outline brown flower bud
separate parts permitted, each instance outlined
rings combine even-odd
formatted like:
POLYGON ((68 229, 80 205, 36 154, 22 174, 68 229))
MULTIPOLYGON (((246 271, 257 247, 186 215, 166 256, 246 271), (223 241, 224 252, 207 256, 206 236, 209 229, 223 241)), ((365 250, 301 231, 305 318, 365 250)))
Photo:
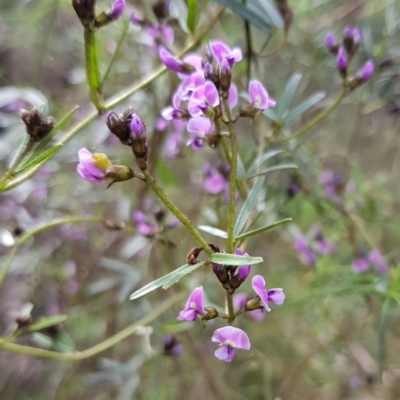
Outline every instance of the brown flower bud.
POLYGON ((75 11, 83 26, 88 28, 92 28, 95 17, 95 6, 96 0, 72 0, 72 5, 75 11))
POLYGON ((55 119, 51 116, 44 117, 42 113, 36 108, 33 108, 30 112, 26 110, 22 109, 20 116, 24 123, 26 127, 26 131, 33 141, 38 142, 40 141, 50 133, 54 127, 55 123, 55 119))

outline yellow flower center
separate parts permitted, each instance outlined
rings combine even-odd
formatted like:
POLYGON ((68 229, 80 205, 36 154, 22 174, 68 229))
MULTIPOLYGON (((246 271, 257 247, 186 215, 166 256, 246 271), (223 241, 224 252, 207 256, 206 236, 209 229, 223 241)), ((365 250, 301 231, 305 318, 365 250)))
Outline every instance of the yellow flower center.
POLYGON ((112 164, 106 155, 102 153, 94 153, 93 152, 92 157, 93 164, 103 171, 106 171, 112 164))

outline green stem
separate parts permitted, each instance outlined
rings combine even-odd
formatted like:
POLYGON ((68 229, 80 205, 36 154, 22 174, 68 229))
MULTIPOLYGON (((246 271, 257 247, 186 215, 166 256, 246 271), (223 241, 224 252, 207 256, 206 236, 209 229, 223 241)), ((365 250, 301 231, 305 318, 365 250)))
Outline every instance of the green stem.
POLYGON ((180 211, 178 207, 174 204, 162 188, 151 174, 147 170, 143 171, 146 179, 146 182, 160 199, 167 207, 179 220, 185 227, 199 245, 203 248, 205 252, 209 255, 213 254, 213 252, 198 231, 193 225, 185 214, 180 211))
POLYGON ((327 108, 315 117, 305 125, 296 132, 290 136, 279 141, 282 142, 286 142, 301 136, 317 123, 331 113, 341 102, 345 95, 346 91, 344 86, 342 86, 341 89, 338 94, 333 103, 327 108))
POLYGON ((98 62, 98 52, 97 48, 96 33, 92 30, 84 27, 84 38, 85 60, 87 77, 92 101, 99 113, 101 113, 106 109, 102 92, 100 76, 100 72, 98 62))
POLYGON ((391 300, 388 296, 382 305, 380 319, 378 329, 378 351, 379 373, 380 381, 382 381, 382 375, 385 367, 386 353, 386 335, 387 321, 390 309, 391 300))
MULTIPOLYGON (((159 77, 167 71, 166 67, 162 66, 147 77, 121 91, 116 95, 107 100, 105 104, 105 109, 107 110, 112 108, 128 99, 135 93, 143 89, 148 86, 159 77)), ((63 146, 94 120, 98 117, 98 112, 90 112, 84 119, 80 121, 62 136, 56 144, 63 146)), ((208 26, 203 29, 193 40, 193 41, 180 52, 179 57, 198 45, 204 36, 211 28, 223 13, 225 7, 219 7, 213 15, 208 26)), ((25 181, 35 174, 35 172, 50 158, 43 161, 11 180, 3 187, 0 186, 0 192, 7 191, 17 186, 25 181)), ((57 151, 51 155, 54 156, 57 152, 57 151)))
POLYGON ((229 193, 228 216, 228 227, 227 231, 228 235, 227 244, 227 253, 233 253, 234 249, 234 235, 235 213, 236 180, 237 178, 237 158, 238 154, 237 139, 235 130, 230 109, 226 99, 224 99, 224 110, 228 119, 228 130, 230 135, 231 151, 230 173, 229 186, 229 193))
POLYGON ((4 339, 0 339, 0 348, 19 353, 50 359, 76 361, 92 357, 112 347, 133 334, 140 328, 147 325, 161 315, 171 307, 182 300, 186 296, 186 292, 182 292, 161 303, 158 307, 154 309, 146 316, 114 335, 102 342, 85 350, 67 353, 61 353, 33 347, 6 342, 4 339))
POLYGON ((235 319, 235 314, 233 304, 233 294, 227 291, 226 293, 226 297, 228 312, 228 321, 230 325, 235 319))
POLYGON ((16 155, 10 165, 8 169, 0 181, 0 192, 2 191, 1 189, 6 185, 7 181, 13 174, 18 166, 25 157, 32 149, 33 145, 34 147, 35 142, 29 135, 25 135, 24 139, 20 146, 16 155))
POLYGON ((92 216, 72 216, 55 219, 49 222, 44 223, 21 235, 15 243, 8 255, 4 263, 0 272, 0 285, 1 285, 5 277, 13 259, 19 246, 31 237, 49 228, 60 225, 68 223, 81 222, 95 222, 102 221, 104 218, 97 216, 92 216))

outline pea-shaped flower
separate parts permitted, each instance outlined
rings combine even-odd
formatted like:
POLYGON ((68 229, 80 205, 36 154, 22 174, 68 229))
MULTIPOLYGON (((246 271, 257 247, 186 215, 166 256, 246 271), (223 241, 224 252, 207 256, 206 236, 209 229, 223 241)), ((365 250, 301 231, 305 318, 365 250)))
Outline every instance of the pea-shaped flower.
POLYGON ((88 150, 86 148, 82 148, 78 153, 79 157, 79 163, 77 169, 77 171, 81 177, 85 179, 93 182, 100 183, 104 180, 107 174, 108 170, 112 165, 112 164, 106 155, 101 153, 92 153, 88 150))
POLYGON ((249 350, 251 346, 249 338, 247 334, 241 329, 230 326, 225 326, 227 327, 220 328, 215 331, 212 337, 212 341, 220 344, 220 346, 214 353, 215 357, 223 361, 227 362, 231 362, 235 354, 235 348, 249 350))
POLYGON ((263 305, 266 311, 270 312, 271 310, 268 304, 269 301, 277 305, 283 304, 285 297, 284 293, 282 288, 275 288, 267 290, 265 286, 265 279, 259 275, 255 275, 252 280, 252 285, 253 289, 259 297, 262 305, 263 305))
POLYGON ((182 310, 177 318, 179 320, 183 320, 192 321, 196 320, 197 316, 205 314, 208 312, 204 309, 203 300, 203 287, 201 286, 195 289, 194 289, 186 303, 185 308, 182 310))

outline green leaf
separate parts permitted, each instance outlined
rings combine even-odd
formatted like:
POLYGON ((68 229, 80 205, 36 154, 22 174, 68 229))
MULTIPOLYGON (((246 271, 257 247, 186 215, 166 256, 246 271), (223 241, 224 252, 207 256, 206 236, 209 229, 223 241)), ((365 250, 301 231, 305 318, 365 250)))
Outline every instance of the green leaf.
POLYGON ((265 12, 268 16, 273 25, 280 29, 282 29, 284 25, 284 23, 281 15, 275 6, 268 0, 258 0, 259 3, 264 10, 265 12))
POLYGON ((205 225, 201 225, 197 227, 199 228, 198 229, 208 233, 215 236, 226 239, 228 236, 227 232, 214 227, 209 226, 205 225))
POLYGON ((55 146, 47 150, 43 153, 40 156, 29 163, 25 164, 21 169, 16 172, 16 174, 19 174, 25 171, 34 167, 38 164, 44 161, 50 157, 52 156, 52 154, 59 150, 62 146, 63 145, 55 145, 55 146))
POLYGON ((290 103, 292 99, 300 81, 303 75, 299 73, 294 73, 290 78, 285 87, 283 92, 282 97, 279 101, 277 101, 276 113, 279 119, 282 119, 283 114, 288 111, 290 103))
POLYGON ((325 92, 319 91, 321 92, 317 92, 312 95, 295 107, 284 117, 284 121, 287 122, 292 120, 296 118, 312 107, 326 96, 325 92))
POLYGON ((235 236, 235 241, 241 240, 248 237, 253 236, 255 235, 274 228, 292 221, 292 218, 287 218, 282 220, 281 220, 269 225, 250 231, 242 234, 236 237, 235 236))
POLYGON ((181 267, 158 279, 146 285, 140 289, 136 291, 129 297, 131 301, 151 292, 160 287, 166 289, 176 283, 180 280, 185 276, 193 272, 201 267, 206 263, 204 260, 193 265, 186 264, 181 267))
POLYGON ((257 264, 263 262, 262 257, 253 257, 222 253, 214 253, 209 257, 209 261, 219 264, 224 265, 233 266, 248 265, 252 265, 257 264))
POLYGON ((255 173, 258 166, 262 164, 262 163, 275 156, 284 152, 286 151, 283 149, 274 149, 269 151, 268 151, 256 159, 253 163, 249 168, 246 175, 250 176, 255 173))
POLYGON ((171 9, 171 15, 177 18, 178 21, 181 28, 185 33, 189 33, 189 29, 187 24, 188 18, 188 9, 185 4, 184 0, 173 0, 172 6, 171 9))
POLYGON ((215 0, 219 3, 225 6, 241 17, 249 22, 260 30, 269 32, 271 28, 271 20, 267 14, 263 11, 258 1, 254 0, 250 3, 246 4, 242 4, 241 0, 215 0))
POLYGON ((33 323, 26 328, 26 331, 31 332, 36 332, 60 323, 66 320, 69 317, 66 315, 54 315, 56 316, 44 317, 40 318, 39 320, 33 323))
POLYGON ((291 163, 284 163, 286 164, 281 164, 270 167, 269 167, 250 176, 247 178, 249 179, 262 175, 275 171, 289 169, 296 169, 299 167, 295 164, 291 163))
POLYGON ((252 189, 249 194, 239 213, 235 224, 234 231, 234 236, 239 235, 245 224, 249 216, 251 210, 257 202, 258 196, 264 184, 265 179, 259 179, 252 189))
POLYGON ((191 33, 193 34, 195 33, 196 15, 197 0, 188 0, 187 3, 188 10, 187 21, 187 26, 191 33))

